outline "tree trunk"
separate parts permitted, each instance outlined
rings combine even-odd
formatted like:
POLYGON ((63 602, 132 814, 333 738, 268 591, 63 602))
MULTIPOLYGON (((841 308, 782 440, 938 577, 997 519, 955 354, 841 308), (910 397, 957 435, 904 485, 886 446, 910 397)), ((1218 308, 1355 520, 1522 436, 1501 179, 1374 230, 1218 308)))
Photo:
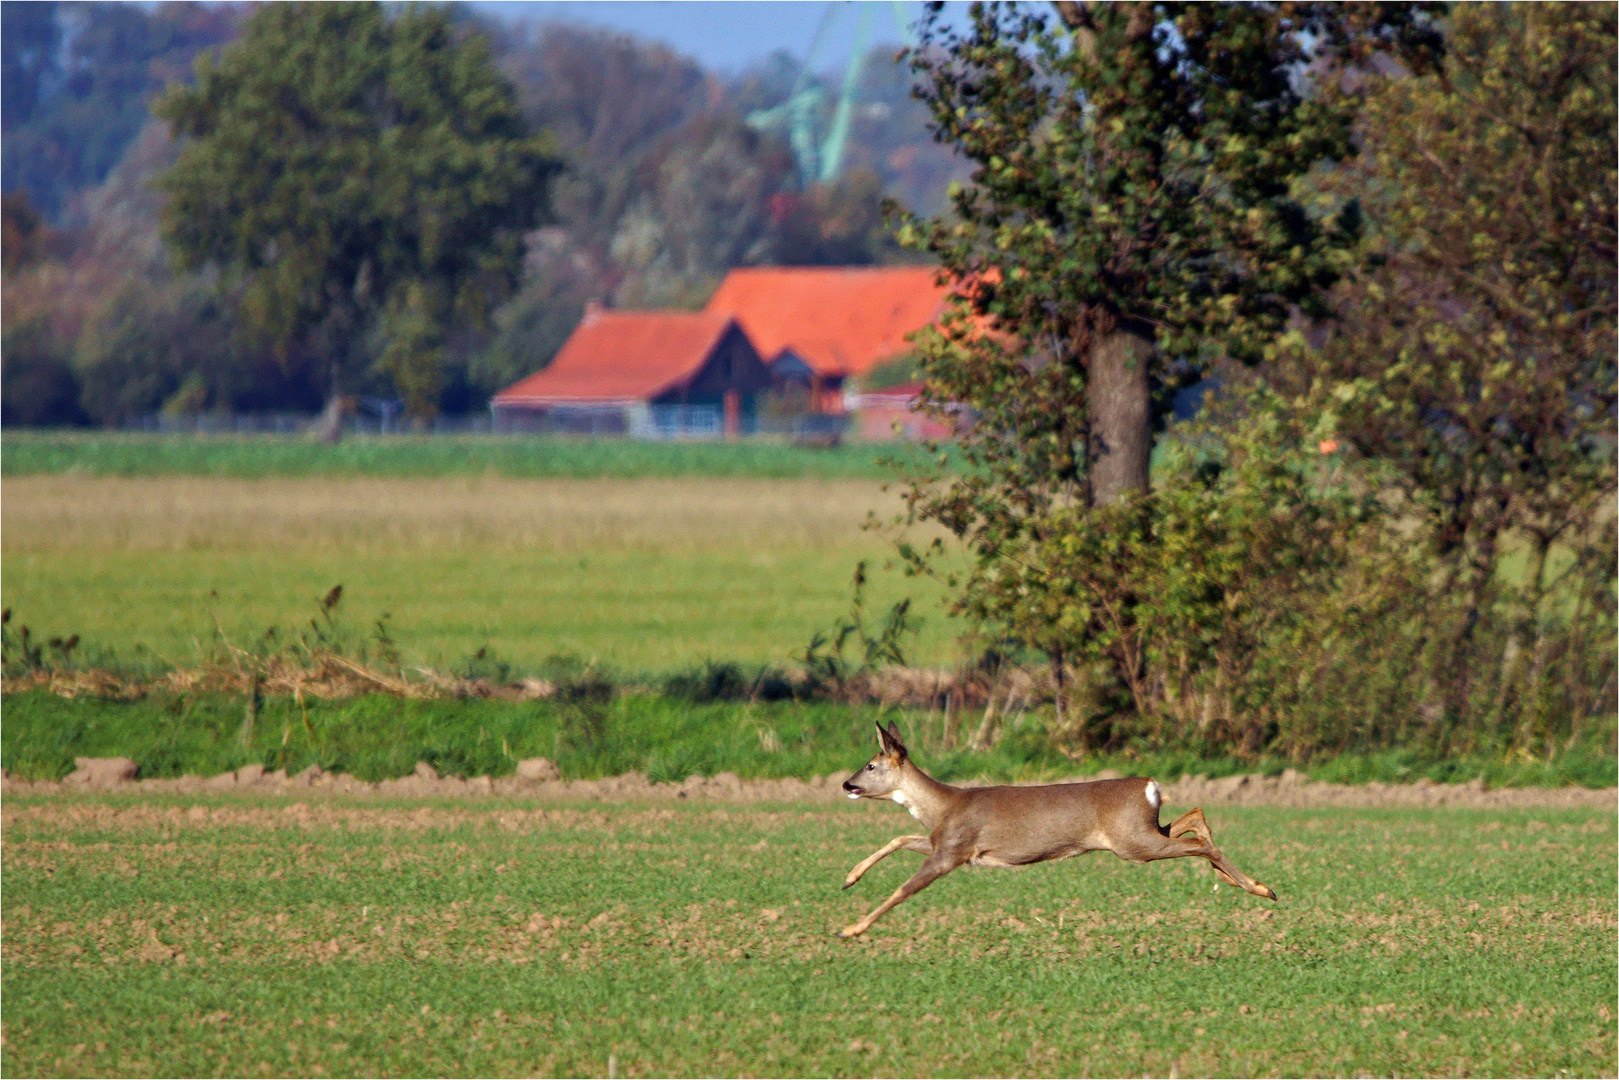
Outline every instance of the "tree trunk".
POLYGON ((330 444, 340 443, 342 436, 342 427, 345 416, 353 409, 352 398, 334 392, 328 399, 322 412, 313 424, 311 431, 320 441, 330 444))
POLYGON ((1147 333, 1122 327, 1096 343, 1090 351, 1088 378, 1088 407, 1091 428, 1088 467, 1091 505, 1104 506, 1132 493, 1143 493, 1148 489, 1151 442, 1151 400, 1147 369, 1155 346, 1147 333))

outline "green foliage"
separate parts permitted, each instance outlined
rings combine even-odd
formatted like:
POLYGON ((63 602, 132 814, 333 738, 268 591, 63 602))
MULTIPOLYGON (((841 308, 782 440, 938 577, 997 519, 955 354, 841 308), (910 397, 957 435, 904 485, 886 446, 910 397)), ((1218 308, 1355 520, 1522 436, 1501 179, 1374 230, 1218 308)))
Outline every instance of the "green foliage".
POLYGON ((980 532, 990 547, 1055 504, 1103 502, 1144 485, 1124 463, 1147 460, 1154 380, 1163 392, 1194 368, 1222 357, 1251 362, 1262 356, 1294 307, 1308 304, 1338 273, 1355 235, 1350 217, 1317 221, 1294 199, 1291 184, 1321 162, 1348 154, 1350 111, 1338 99, 1308 93, 1297 69, 1306 62, 1325 66, 1395 30, 1411 17, 1406 5, 1377 8, 1369 24, 1333 6, 1067 4, 1059 26, 1043 14, 1004 5, 975 5, 971 30, 952 31, 931 16, 911 57, 936 134, 974 164, 971 184, 954 189, 952 216, 928 221, 901 215, 900 242, 932 252, 962 285, 959 317, 921 340, 927 402, 940 412, 968 405, 982 418, 966 439, 970 453, 994 475, 992 484, 948 491, 923 511, 980 532))
MULTIPOLYGON (((847 774, 869 755, 871 723, 895 718, 930 772, 944 780, 1024 781, 1092 774, 1099 770, 1173 778, 1185 774, 1218 777, 1254 771, 1275 775, 1291 763, 1275 756, 1251 760, 1184 750, 1090 755, 1078 764, 1062 752, 1040 724, 1017 725, 991 749, 973 750, 947 740, 931 714, 815 700, 714 697, 692 692, 705 671, 670 680, 670 694, 628 690, 603 670, 560 658, 546 673, 560 689, 553 699, 528 702, 403 700, 385 695, 346 699, 262 697, 243 739, 246 700, 240 695, 155 693, 127 702, 86 696, 70 700, 42 691, 8 694, 0 762, 13 776, 54 780, 72 771, 75 756, 129 756, 145 777, 208 776, 256 762, 294 774, 312 764, 372 781, 407 775, 423 760, 449 776, 510 776, 518 759, 545 755, 570 779, 593 779, 636 770, 657 783, 729 771, 747 779, 847 774)), ((1482 776, 1491 786, 1614 786, 1615 756, 1603 746, 1611 729, 1543 759, 1489 752, 1441 755, 1419 748, 1334 754, 1301 766, 1312 780, 1341 783, 1467 782, 1482 776)), ((713 663, 707 678, 726 666, 713 663)))
POLYGON ((1611 710, 1613 701, 1615 340, 1616 24, 1612 7, 1574 5, 1460 6, 1448 20, 1445 61, 1429 74, 1377 81, 1365 96, 1358 134, 1369 150, 1353 168, 1320 179, 1329 198, 1362 200, 1369 231, 1358 267, 1331 296, 1335 318, 1307 342, 1295 334, 1269 376, 1315 422, 1318 437, 1338 440, 1366 462, 1366 482, 1381 486, 1404 528, 1388 545, 1417 543, 1428 558, 1396 573, 1412 592, 1403 609, 1409 658, 1419 660, 1423 726, 1439 739, 1499 738, 1528 747, 1567 736, 1587 718, 1611 710), (1512 554, 1526 553, 1526 567, 1508 576, 1502 569, 1512 554))
MULTIPOLYGON (((1434 753, 1515 751, 1541 758, 1583 740, 1613 706, 1614 118, 1613 12, 1606 8, 1469 8, 1455 14, 1443 49, 1419 6, 1059 5, 1063 30, 1028 12, 979 10, 970 34, 939 34, 942 51, 914 55, 940 133, 976 163, 973 184, 955 193, 959 221, 902 221, 904 239, 935 251, 964 284, 954 317, 920 342, 927 401, 941 415, 972 409, 962 471, 912 477, 911 516, 943 523, 972 555, 956 604, 991 632, 1051 658, 1059 727, 1078 747, 1177 746, 1294 756, 1415 741, 1434 753), (1196 436, 1199 454, 1161 453, 1153 492, 1134 495, 1105 461, 1147 417, 1131 403, 1194 370, 1217 370, 1233 388, 1252 382, 1229 361, 1263 362, 1272 391, 1238 390, 1219 426, 1196 436), (1347 166, 1352 126, 1370 153, 1347 166), (1347 441, 1353 458, 1317 456, 1347 441), (1505 574, 1507 552, 1528 564, 1505 574)), ((925 571, 928 553, 902 552, 925 571)))
POLYGON ((840 693, 851 679, 863 674, 871 674, 886 666, 905 666, 905 641, 916 637, 919 627, 910 612, 911 599, 906 597, 893 604, 878 627, 869 627, 866 620, 864 594, 866 582, 866 564, 863 560, 857 565, 853 579, 853 594, 849 615, 837 621, 829 633, 817 631, 805 648, 802 657, 805 671, 813 685, 829 687, 835 693, 840 693), (853 660, 848 654, 852 642, 857 648, 853 660))
POLYGON ((481 37, 457 34, 444 10, 417 7, 390 14, 377 4, 284 4, 259 9, 218 61, 201 60, 193 87, 175 87, 155 107, 184 141, 180 159, 161 184, 171 197, 164 212, 165 236, 189 266, 215 265, 242 284, 242 309, 249 323, 284 351, 316 342, 340 355, 350 337, 379 322, 386 341, 379 361, 419 417, 436 410, 442 339, 454 319, 480 320, 519 274, 523 235, 544 208, 548 179, 556 167, 547 138, 528 134, 511 87, 495 72, 481 37))
POLYGON ((1340 289, 1332 338, 1318 349, 1293 348, 1288 358, 1314 393, 1324 436, 1345 436, 1361 454, 1381 460, 1413 511, 1422 517, 1438 556, 1487 580, 1502 533, 1520 529, 1545 545, 1590 522, 1595 507, 1613 488, 1615 381, 1615 108, 1614 13, 1598 6, 1460 8, 1450 22, 1446 63, 1430 77, 1386 81, 1367 99, 1361 136, 1375 150, 1356 171, 1333 179, 1331 193, 1367 192, 1367 220, 1376 226, 1360 271, 1340 289), (1388 314, 1397 296, 1399 318, 1388 314))
POLYGON ((62 353, 43 316, 35 315, 6 321, 0 341, 0 426, 64 426, 80 423, 85 419, 80 407, 80 383, 68 357, 62 353))
POLYGON ((77 341, 73 359, 81 409, 93 421, 111 425, 166 408, 172 412, 196 413, 215 407, 227 407, 254 382, 250 359, 237 347, 220 303, 194 282, 181 281, 152 283, 129 277, 93 310, 77 341))
MULTIPOLYGON (((1312 218, 1294 196, 1293 183, 1320 162, 1348 154, 1350 109, 1339 99, 1307 92, 1297 68, 1308 61, 1325 70, 1410 26, 1410 8, 1136 5, 1058 5, 1062 22, 1020 8, 976 6, 970 31, 953 32, 931 18, 911 59, 934 117, 934 133, 974 163, 972 183, 953 192, 954 218, 925 221, 902 215, 900 240, 934 253, 962 285, 953 313, 918 340, 924 406, 941 417, 973 416, 960 441, 966 469, 911 475, 910 517, 941 523, 968 549, 974 570, 959 581, 959 609, 1051 657, 1060 688, 1072 658, 1108 656, 1143 712, 1147 653, 1128 628, 1160 623, 1218 636, 1204 615, 1133 612, 1148 597, 1217 596, 1230 582, 1160 594, 1141 573, 1148 564, 1167 567, 1177 532, 1207 510, 1189 488, 1144 503, 1151 431, 1177 381, 1219 360, 1258 360, 1296 306, 1310 305, 1341 269, 1355 237, 1352 215, 1312 218)), ((1206 539, 1190 533, 1179 538, 1193 551, 1206 539)))
POLYGON ((964 582, 957 609, 1052 657, 1059 737, 1084 749, 1119 748, 1137 740, 1150 747, 1189 745, 1211 755, 1224 750, 1254 755, 1273 742, 1288 714, 1286 694, 1256 671, 1308 635, 1313 615, 1331 601, 1342 558, 1371 509, 1341 486, 1322 485, 1311 462, 1296 450, 1299 431, 1264 394, 1250 398, 1244 419, 1214 431, 1185 431, 1164 457, 1153 492, 1105 507, 1046 514, 1039 537, 1025 534, 976 561, 964 582))

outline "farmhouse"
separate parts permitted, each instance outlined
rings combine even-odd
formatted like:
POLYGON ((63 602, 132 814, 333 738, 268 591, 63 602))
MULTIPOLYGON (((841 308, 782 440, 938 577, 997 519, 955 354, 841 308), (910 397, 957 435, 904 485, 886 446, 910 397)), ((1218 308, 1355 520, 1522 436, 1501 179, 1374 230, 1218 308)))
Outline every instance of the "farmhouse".
POLYGON ((943 313, 949 289, 937 283, 937 269, 926 267, 797 267, 734 269, 726 276, 704 310, 735 317, 768 363, 778 384, 799 384, 806 389, 810 411, 836 414, 844 411, 843 391, 847 382, 866 376, 878 365, 903 357, 912 348, 905 338, 933 322, 943 313))
MULTIPOLYGON (((767 430, 815 438, 836 438, 848 424, 859 396, 847 393, 881 364, 904 357, 912 348, 906 338, 942 315, 950 290, 936 282, 937 271, 924 267, 831 267, 827 268, 749 268, 730 271, 702 312, 611 311, 590 304, 582 321, 548 367, 499 392, 490 403, 497 430, 541 430, 648 437, 732 435, 767 430)), ((867 427, 880 438, 891 438, 905 403, 884 398, 885 420, 867 427)), ((902 432, 920 432, 917 424, 904 422, 902 432)))
POLYGON ((550 365, 499 392, 490 402, 497 430, 547 429, 592 434, 626 434, 640 437, 707 436, 752 430, 760 395, 771 386, 771 376, 751 341, 733 317, 709 312, 609 311, 592 305, 550 365))

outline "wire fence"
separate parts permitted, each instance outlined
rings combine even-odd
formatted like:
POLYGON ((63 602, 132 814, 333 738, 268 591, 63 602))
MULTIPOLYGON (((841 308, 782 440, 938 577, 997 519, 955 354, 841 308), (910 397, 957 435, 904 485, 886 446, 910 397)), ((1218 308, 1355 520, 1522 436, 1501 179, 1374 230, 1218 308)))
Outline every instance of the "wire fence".
MULTIPOLYGON (((542 411, 505 409, 466 415, 441 415, 427 422, 405 419, 395 410, 362 410, 343 416, 340 427, 342 436, 381 436, 397 434, 444 435, 564 435, 658 441, 681 440, 718 440, 727 437, 724 410, 716 405, 554 408, 542 411)), ((305 435, 319 430, 324 422, 319 414, 287 412, 226 413, 207 412, 191 414, 154 413, 133 418, 118 426, 118 430, 172 434, 223 435, 305 435)), ((802 414, 796 415, 755 414, 739 416, 735 436, 836 443, 849 432, 853 419, 845 415, 802 414)))

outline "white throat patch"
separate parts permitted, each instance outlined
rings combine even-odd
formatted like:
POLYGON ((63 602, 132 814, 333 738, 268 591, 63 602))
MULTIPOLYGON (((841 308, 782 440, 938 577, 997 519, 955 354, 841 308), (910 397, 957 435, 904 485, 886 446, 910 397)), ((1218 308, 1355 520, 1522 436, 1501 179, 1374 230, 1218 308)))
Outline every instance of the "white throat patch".
POLYGON ((905 795, 903 791, 897 789, 888 796, 894 802, 907 810, 916 820, 921 820, 920 815, 916 807, 912 805, 905 795))

